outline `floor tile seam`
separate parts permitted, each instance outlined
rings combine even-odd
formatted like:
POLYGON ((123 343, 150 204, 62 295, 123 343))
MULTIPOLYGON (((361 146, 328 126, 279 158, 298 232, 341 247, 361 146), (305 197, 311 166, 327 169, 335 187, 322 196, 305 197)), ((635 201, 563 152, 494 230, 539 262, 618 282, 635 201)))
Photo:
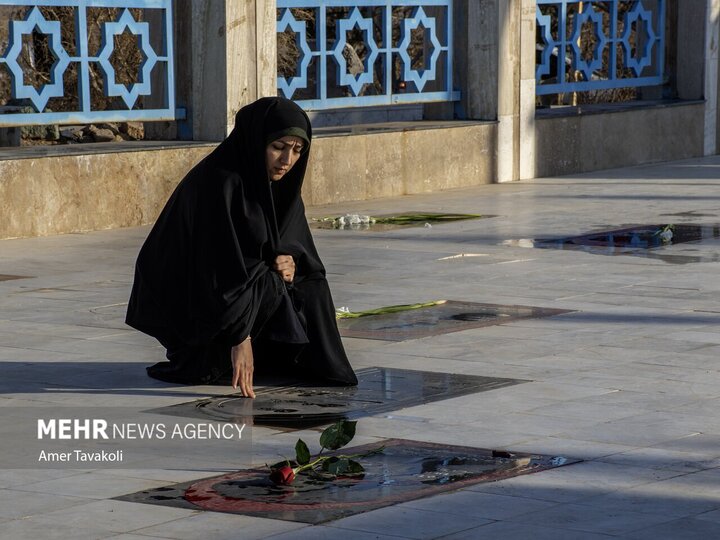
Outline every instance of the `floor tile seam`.
POLYGON ((76 495, 69 495, 57 493, 43 492, 21 489, 17 486, 29 486, 41 483, 50 482, 56 480, 68 480, 74 477, 82 475, 87 473, 80 473, 60 477, 41 480, 34 482, 27 483, 4 487, 0 488, 0 492, 5 491, 20 492, 26 494, 33 494, 37 495, 38 493, 55 497, 60 497, 70 499, 76 499, 81 503, 94 502, 95 499, 89 500, 87 498, 76 495))
MULTIPOLYGON (((488 483, 482 483, 475 486, 464 488, 466 490, 491 495, 499 494, 508 496, 504 493, 501 493, 499 489, 492 489, 488 490, 487 487, 483 490, 483 486, 490 486, 497 483, 495 482, 488 483)), ((528 495, 523 497, 535 501, 549 503, 553 503, 557 505, 567 506, 568 501, 564 499, 560 500, 556 498, 549 498, 546 494, 544 497, 540 496, 532 496, 528 495)), ((577 504, 577 501, 582 499, 579 497, 574 499, 573 500, 573 504, 577 504)), ((508 521, 504 519, 500 521, 508 521)))
MULTIPOLYGON (((407 536, 403 536, 395 534, 391 534, 386 532, 380 533, 368 531, 369 530, 348 527, 344 527, 335 525, 333 521, 318 523, 317 525, 342 531, 359 532, 369 534, 381 534, 385 537, 397 538, 404 540, 422 540, 422 537, 407 536)), ((369 514, 374 511, 372 510, 365 514, 369 514)), ((351 518, 355 516, 347 516, 351 518)), ((377 510, 383 510, 381 508, 377 510)))
MULTIPOLYGON (((304 525, 290 531, 283 531, 271 534, 262 538, 265 540, 275 538, 293 533, 300 531, 304 531, 318 527, 327 528, 330 522, 326 522, 317 524, 307 524, 298 522, 294 522, 300 525, 304 525)), ((270 520, 276 522, 288 523, 287 521, 275 519, 270 520)))
MULTIPOLYGON (((475 517, 475 519, 487 521, 487 522, 480 525, 471 526, 466 529, 459 530, 439 536, 433 537, 431 538, 442 538, 451 534, 455 534, 486 525, 498 521, 490 518, 475 517)), ((355 529, 347 527, 338 526, 331 522, 327 522, 320 525, 323 525, 337 529, 354 531, 357 532, 369 532, 368 530, 362 529, 355 529)), ((408 507, 403 507, 404 509, 416 512, 430 514, 437 514, 438 512, 424 509, 420 509, 408 507)), ((400 538, 417 539, 425 538, 426 537, 408 536, 400 536, 392 534, 374 532, 377 534, 381 534, 388 536, 400 538)), ((389 507, 384 507, 376 510, 380 511, 389 509, 398 508, 399 505, 389 507)), ((370 514, 373 510, 367 513, 370 514)))
MULTIPOLYGON (((112 538, 119 535, 132 534, 137 534, 144 529, 165 525, 172 522, 188 518, 192 516, 184 516, 186 517, 176 518, 166 521, 155 523, 135 529, 120 530, 108 528, 105 526, 94 524, 94 527, 90 528, 79 525, 65 525, 74 530, 79 530, 96 531, 104 533, 108 533, 111 535, 102 538, 112 538)), ((35 521, 42 524, 54 525, 52 518, 47 520, 42 519, 45 514, 37 514, 35 521)), ((145 536, 149 538, 168 538, 171 540, 182 540, 181 537, 160 537, 141 534, 141 536, 145 536)), ((71 510, 74 507, 71 507, 67 510, 71 510)), ((142 510, 148 510, 146 507, 142 510)), ((57 511, 61 511, 64 509, 59 509, 57 511)), ((93 517, 91 513, 89 517, 93 517)), ((113 500, 111 499, 103 499, 106 500, 113 500)), ((139 505, 142 503, 135 503, 139 505)))
MULTIPOLYGON (((603 395, 618 392, 638 392, 638 388, 637 384, 654 382, 651 380, 647 379, 638 379, 634 381, 624 381, 626 383, 637 385, 634 387, 625 385, 621 386, 609 386, 609 383, 614 382, 622 383, 623 380, 608 376, 605 376, 600 379, 606 379, 603 385, 592 381, 574 381, 572 385, 581 388, 587 388, 608 390, 600 394, 593 395, 603 395)), ((571 377, 571 374, 564 374, 548 378, 547 381, 532 381, 535 382, 559 383, 568 384, 566 378, 571 377)), ((711 387, 711 383, 695 383, 691 381, 686 381, 659 379, 654 379, 655 384, 658 382, 692 384, 700 384, 711 387)), ((668 396, 666 395, 681 396, 686 395, 686 393, 669 394, 666 392, 657 392, 657 396, 668 396)), ((705 396, 697 399, 709 399, 705 396)), ((714 394, 711 398, 720 396, 714 394)))
MULTIPOLYGON (((412 505, 415 502, 421 501, 426 499, 416 499, 416 500, 405 502, 395 506, 397 507, 418 510, 445 515, 452 515, 460 517, 474 517, 480 519, 488 519, 496 522, 500 522, 511 516, 507 516, 502 518, 493 518, 479 515, 475 515, 470 512, 462 512, 458 511, 457 513, 451 511, 446 508, 440 508, 436 509, 430 508, 419 508, 412 505)), ((511 497, 520 501, 527 499, 531 501, 535 501, 539 500, 528 497, 524 497, 512 495, 505 495, 486 493, 475 491, 471 491, 465 488, 449 493, 469 493, 485 495, 497 495, 501 497, 511 497)), ((540 510, 544 512, 556 508, 565 506, 565 504, 553 500, 551 506, 540 510)), ((525 512, 519 512, 513 516, 523 515, 536 512, 536 510, 525 512)))
MULTIPOLYGON (((650 382, 660 383, 691 384, 712 385, 711 380, 699 380, 649 375, 645 377, 639 373, 629 374, 624 377, 612 370, 605 368, 592 368, 580 370, 574 370, 570 373, 564 373, 549 377, 550 381, 555 380, 559 380, 576 375, 604 380, 606 384, 610 382, 616 381, 625 385, 650 382)), ((708 378, 714 375, 720 375, 720 369, 716 371, 699 368, 697 369, 706 373, 708 378)), ((581 386, 586 386, 579 379, 576 385, 581 386)), ((623 367, 630 368, 630 364, 624 364, 623 367)), ((620 388, 612 388, 618 390, 623 390, 620 388)))
MULTIPOLYGON (((548 531, 552 533, 554 531, 558 533, 563 532, 567 532, 569 529, 560 529, 556 527, 544 526, 535 526, 536 529, 541 529, 544 531, 548 531)), ((617 535, 599 532, 593 532, 593 537, 597 536, 601 537, 605 537, 609 539, 614 539, 623 538, 617 535)), ((457 533, 453 533, 441 537, 437 537, 431 540, 444 540, 451 537, 457 533)), ((517 523, 501 521, 498 523, 507 523, 512 525, 516 525, 517 523)), ((488 524, 477 527, 478 530, 485 526, 491 524, 488 524)), ((522 523, 522 525, 531 526, 526 523, 522 523)))
MULTIPOLYGON (((653 442, 652 445, 648 445, 640 446, 640 448, 647 448, 654 447, 660 444, 676 441, 685 438, 701 434, 701 432, 696 432, 680 437, 672 438, 668 439, 664 439, 658 442, 653 442)), ((607 440, 595 439, 573 439, 576 440, 581 440, 590 443, 613 444, 617 444, 619 443, 608 442, 607 440)), ((567 438, 572 439, 573 432, 564 432, 571 437, 555 437, 558 438, 567 438)), ((626 444, 629 446, 633 446, 636 444, 629 441, 626 443, 620 443, 622 444, 626 444)), ((579 428, 579 431, 585 430, 588 428, 579 428)))
MULTIPOLYGON (((125 531, 120 532, 117 534, 138 534, 152 538, 166 538, 161 536, 159 537, 151 535, 142 534, 143 529, 149 529, 177 522, 182 522, 185 520, 191 519, 196 516, 218 514, 215 512, 210 512, 197 508, 199 509, 186 509, 193 512, 192 514, 180 517, 173 518, 168 520, 148 525, 125 531)), ((122 501, 137 506, 139 509, 148 506, 148 505, 144 503, 136 502, 122 501)), ((178 540, 182 540, 182 537, 177 537, 178 540)), ((274 521, 283 521, 281 520, 271 520, 274 521)), ((167 537, 173 540, 173 537, 167 537)), ((257 518, 260 519, 268 519, 266 518, 257 518)))
MULTIPOLYGON (((42 494, 56 497, 75 498, 82 498, 77 495, 48 491, 42 491, 27 489, 18 489, 15 485, 12 490, 28 494, 42 494)), ((90 503, 107 500, 112 500, 116 495, 110 496, 85 496, 86 503, 90 503)), ((30 483, 25 486, 29 487, 36 486, 39 484, 51 482, 55 480, 71 480, 75 476, 61 477, 57 479, 45 480, 30 483)), ((147 483, 158 484, 156 485, 147 487, 146 489, 150 489, 160 487, 167 485, 167 481, 140 479, 147 483)), ((89 470, 88 474, 92 474, 98 470, 89 470)))
MULTIPOLYGON (((533 409, 525 411, 522 411, 521 414, 531 414, 529 415, 544 417, 556 419, 561 419, 567 416, 560 412, 553 414, 535 413, 533 409)), ((626 416, 621 416, 614 418, 610 420, 600 421, 597 423, 605 423, 610 422, 614 420, 623 420, 631 417, 636 415, 635 413, 631 413, 626 416)), ((586 418, 588 415, 572 416, 571 418, 575 419, 579 419, 586 418)), ((654 412, 656 411, 648 410, 644 412, 654 412)))
MULTIPOLYGON (((176 537, 164 536, 152 536, 144 534, 138 534, 137 532, 133 532, 132 534, 139 537, 144 538, 151 540, 184 540, 176 537)), ((124 532, 118 533, 114 532, 109 536, 103 536, 100 540, 112 540, 130 533, 122 533, 124 532)))
MULTIPOLYGON (((88 353, 73 351, 65 351, 47 348, 40 348, 36 346, 16 346, 0 342, 0 348, 5 348, 23 350, 47 352, 59 354, 68 354, 78 356, 87 356, 88 353)), ((63 340, 71 341, 75 341, 75 343, 67 343, 65 344, 76 346, 85 343, 92 343, 92 340, 81 338, 72 338, 62 337, 63 340)), ((128 345, 133 346, 139 349, 152 349, 158 347, 138 346, 130 344, 124 343, 121 345, 128 345)))
MULTIPOLYGON (((612 510, 629 511, 640 514, 661 516, 672 515, 675 519, 679 519, 687 517, 695 517, 704 513, 713 512, 720 510, 720 502, 716 501, 706 501, 706 503, 716 505, 711 509, 705 510, 695 513, 691 512, 687 513, 678 513, 671 509, 660 512, 648 509, 640 509, 634 508, 631 510, 623 510, 619 508, 615 508, 612 510)), ((602 502, 597 500, 608 495, 619 494, 631 492, 641 486, 633 486, 632 488, 616 490, 592 497, 589 499, 582 499, 572 503, 581 506, 585 506, 593 508, 602 508, 602 502)), ((698 504, 697 502, 690 499, 684 500, 689 504, 698 504)), ((619 499, 616 504, 618 505, 629 504, 619 499)))
POLYGON ((67 495, 54 494, 39 492, 29 492, 18 490, 3 488, 0 492, 5 491, 19 491, 23 493, 30 493, 34 495, 42 494, 45 495, 50 495, 54 497, 61 497, 64 499, 77 499, 76 501, 72 501, 71 504, 57 508, 51 507, 49 512, 45 509, 38 509, 27 514, 27 510, 23 510, 23 515, 16 517, 9 517, 1 518, 10 521, 20 521, 30 519, 36 519, 45 515, 50 512, 69 510, 94 502, 97 502, 97 499, 67 495))
MULTIPOLYGON (((635 511, 619 510, 611 513, 607 513, 608 516, 619 513, 623 513, 627 515, 635 514, 639 514, 647 516, 655 516, 667 518, 667 519, 659 522, 634 528, 632 524, 629 524, 629 528, 614 533, 602 531, 592 527, 594 523, 587 520, 579 523, 566 523, 567 527, 563 527, 558 530, 567 531, 576 531, 597 534, 605 534, 612 538, 623 537, 628 534, 652 527, 656 527, 676 520, 676 517, 669 517, 664 514, 645 514, 635 511), (585 528, 581 528, 584 524, 585 528)), ((506 521, 512 523, 528 525, 528 521, 523 521, 517 520, 512 517, 506 521)), ((578 504, 575 500, 571 504, 578 504)), ((537 511, 538 514, 543 511, 537 511)), ((563 506, 567 507, 568 503, 563 506)), ((548 528, 544 525, 540 526, 548 528)), ((529 514, 525 514, 527 517, 529 514)), ((612 524, 608 526, 612 527, 612 524)))
MULTIPOLYGON (((89 535, 100 534, 104 535, 95 537, 104 540, 113 538, 127 533, 114 531, 106 529, 73 525, 73 526, 55 523, 51 526, 63 529, 67 529, 74 533, 81 533, 85 532, 89 535)), ((47 522, 36 520, 37 514, 28 518, 13 519, 3 523, 3 525, 8 526, 14 522, 21 523, 33 523, 39 525, 48 525, 47 522)), ((176 539, 168 539, 171 540, 178 540, 176 539)))
MULTIPOLYGON (((54 497, 63 497, 82 498, 77 495, 73 495, 69 493, 63 493, 52 491, 35 491, 27 489, 14 489, 11 491, 18 491, 24 493, 36 495, 48 495, 54 497)), ((84 495, 84 501, 77 504, 73 504, 67 507, 67 509, 72 508, 86 504, 96 503, 97 502, 110 500, 117 495, 110 497, 103 495, 96 496, 84 495)), ((49 514, 50 512, 34 514, 36 516, 41 516, 49 514)), ((162 487, 162 485, 154 486, 157 487, 162 487)), ((54 512, 58 510, 58 509, 51 511, 54 512)))
MULTIPOLYGON (((676 520, 677 518, 659 514, 641 514, 644 515, 650 515, 668 518, 659 522, 634 528, 632 524, 628 523, 629 528, 616 532, 605 532, 592 527, 595 522, 586 520, 579 523, 566 523, 567 527, 549 527, 545 525, 540 525, 540 527, 551 529, 558 529, 562 531, 574 531, 602 535, 606 535, 611 538, 625 538, 625 535, 669 523, 676 520)), ((512 523, 526 525, 532 525, 526 521, 519 521, 512 519, 508 519, 507 522, 512 523)), ((640 514, 640 512, 623 511, 627 514, 640 514)))
MULTIPOLYGON (((108 338, 122 336, 122 334, 104 334, 100 336, 94 336, 88 335, 82 336, 76 335, 70 335, 63 333, 52 333, 47 331, 52 329, 50 328, 37 328, 33 330, 27 329, 12 331, 13 335, 30 336, 36 336, 41 332, 45 339, 53 339, 57 338, 68 339, 75 339, 83 341, 99 341, 108 338)), ((146 342, 148 340, 143 339, 141 340, 137 340, 137 343, 128 341, 122 342, 120 343, 141 347, 149 347, 149 345, 143 345, 142 342, 146 342)))
MULTIPOLYGON (((602 455, 584 459, 583 461, 597 461, 603 457, 609 457, 615 455, 624 453, 629 450, 623 449, 613 453, 607 454, 602 454, 602 455)), ((548 439, 555 439, 559 441, 565 440, 570 441, 575 441, 583 443, 588 442, 581 439, 577 439, 564 437, 556 437, 552 436, 548 439)), ((636 450, 640 450, 649 447, 645 446, 627 445, 632 451, 636 450)), ((614 444, 612 443, 603 443, 606 444, 614 444)))
POLYGON ((481 518, 487 520, 487 522, 480 525, 472 526, 466 529, 459 530, 457 531, 439 536, 435 536, 430 540, 440 540, 448 538, 461 533, 472 531, 485 527, 489 525, 492 525, 503 522, 499 520, 487 518, 481 518))
MULTIPOLYGON (((68 475, 55 478, 45 479, 22 484, 23 487, 29 487, 58 480, 68 480, 92 474, 98 471, 98 469, 88 469, 85 471, 79 472, 75 474, 68 475)), ((76 498, 83 498, 76 495, 71 495, 51 492, 47 492, 25 489, 19 489, 18 486, 13 486, 11 490, 14 491, 18 491, 25 493, 35 494, 40 493, 53 496, 76 498)), ((6 490, 11 488, 2 488, 6 490)), ((55 469, 47 469, 50 470, 57 470, 55 469)), ((97 499, 93 498, 93 501, 97 499)))
MULTIPOLYGON (((514 411, 507 414, 510 415, 517 415, 527 417, 528 420, 533 420, 533 417, 541 417, 537 420, 539 421, 546 418, 562 421, 567 417, 561 413, 553 414, 545 414, 535 413, 530 410, 526 410, 524 411, 514 411)), ((597 425, 611 422, 615 420, 619 420, 631 417, 636 415, 631 413, 628 417, 622 417, 614 418, 611 420, 604 420, 600 419, 596 422, 586 426, 588 428, 597 426, 597 425)), ((587 414, 586 416, 570 417, 575 420, 587 418, 587 414)), ((549 438, 556 434, 550 434, 549 438)))
POLYGON ((695 519, 700 519, 704 521, 710 521, 717 524, 717 520, 706 520, 699 516, 701 516, 705 514, 708 514, 720 511, 720 504, 719 504, 717 509, 705 511, 700 513, 695 516, 695 519))

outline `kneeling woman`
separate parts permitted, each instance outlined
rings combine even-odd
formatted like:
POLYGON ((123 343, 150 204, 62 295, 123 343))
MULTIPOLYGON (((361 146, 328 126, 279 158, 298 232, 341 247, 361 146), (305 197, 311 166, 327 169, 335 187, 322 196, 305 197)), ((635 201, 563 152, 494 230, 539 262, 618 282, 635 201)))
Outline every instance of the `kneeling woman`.
POLYGON ((283 375, 289 372, 306 374, 323 384, 354 385, 358 382, 344 352, 335 321, 335 312, 324 269, 312 239, 300 195, 312 137, 309 118, 295 103, 282 98, 263 98, 239 110, 233 131, 214 151, 188 173, 173 193, 140 251, 126 320, 127 324, 158 339, 167 350, 168 361, 147 368, 150 376, 164 381, 189 384, 208 384, 232 374, 232 385, 248 397, 254 397, 253 374, 255 367, 283 375))

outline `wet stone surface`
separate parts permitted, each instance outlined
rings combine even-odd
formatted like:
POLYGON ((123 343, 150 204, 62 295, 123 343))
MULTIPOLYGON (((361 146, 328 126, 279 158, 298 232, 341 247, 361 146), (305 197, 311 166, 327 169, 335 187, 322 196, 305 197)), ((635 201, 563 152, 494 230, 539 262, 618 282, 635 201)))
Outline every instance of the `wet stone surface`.
POLYGON ((682 264, 700 262, 720 262, 720 224, 705 225, 697 224, 659 224, 657 225, 641 225, 613 230, 596 232, 575 236, 551 239, 526 239, 506 240, 501 244, 516 247, 526 247, 548 249, 577 250, 599 255, 630 255, 656 259, 675 264, 682 264), (678 250, 674 247, 683 244, 678 250))
POLYGON ((408 407, 519 384, 526 381, 515 379, 489 377, 399 369, 373 367, 357 371, 358 387, 323 387, 298 385, 258 390, 254 400, 244 398, 239 395, 220 396, 152 410, 151 412, 169 415, 292 429, 301 429, 327 424, 342 419, 355 419, 408 407))
POLYGON ((361 459, 365 472, 363 477, 343 478, 328 482, 301 473, 291 485, 275 485, 270 482, 267 469, 249 469, 211 478, 143 491, 117 498, 124 501, 238 514, 316 524, 395 504, 429 496, 483 482, 494 481, 545 470, 579 461, 559 456, 549 456, 429 443, 399 439, 390 439, 383 442, 345 449, 346 454, 364 454, 383 446, 383 451, 361 459))
POLYGON ((401 312, 338 320, 338 327, 342 336, 389 341, 401 341, 502 324, 522 319, 547 317, 570 312, 571 311, 558 309, 455 301, 451 300, 435 306, 401 312))
POLYGON ((498 217, 493 215, 479 215, 455 213, 413 212, 403 212, 405 213, 388 214, 373 216, 358 214, 349 214, 332 218, 311 218, 310 227, 316 229, 350 230, 357 231, 383 231, 411 227, 425 227, 427 223, 432 226, 439 224, 457 221, 471 220, 498 217))

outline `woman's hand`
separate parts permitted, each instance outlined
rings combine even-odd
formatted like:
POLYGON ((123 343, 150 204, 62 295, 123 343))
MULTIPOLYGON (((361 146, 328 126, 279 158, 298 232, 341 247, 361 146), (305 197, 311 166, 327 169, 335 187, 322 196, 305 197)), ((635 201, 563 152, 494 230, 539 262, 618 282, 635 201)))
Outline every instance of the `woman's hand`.
POLYGON ((293 283, 296 266, 293 257, 289 255, 280 255, 276 257, 272 269, 279 273, 283 280, 288 283, 293 283))
POLYGON ((253 390, 253 380, 254 362, 250 336, 241 343, 231 348, 231 359, 233 371, 232 384, 233 388, 237 388, 239 383, 242 394, 246 397, 255 398, 255 394, 253 390))

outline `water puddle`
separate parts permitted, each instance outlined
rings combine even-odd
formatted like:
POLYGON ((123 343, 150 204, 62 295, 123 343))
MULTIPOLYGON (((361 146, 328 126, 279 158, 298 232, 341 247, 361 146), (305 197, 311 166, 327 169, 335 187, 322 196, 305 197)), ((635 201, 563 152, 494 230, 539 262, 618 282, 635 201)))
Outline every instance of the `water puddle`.
POLYGON ((302 385, 257 390, 255 399, 246 399, 237 394, 216 397, 155 409, 149 412, 161 414, 227 422, 234 422, 290 429, 303 429, 331 423, 341 419, 354 419, 402 409, 408 407, 519 384, 526 381, 514 379, 400 369, 372 367, 357 371, 358 387, 322 387, 302 385))
POLYGON ((674 264, 682 264, 702 262, 720 262, 720 225, 676 224, 659 224, 657 225, 642 225, 561 238, 521 239, 507 240, 501 243, 508 246, 549 249, 576 250, 594 254, 607 255, 630 255, 655 259, 674 264))
POLYGON ((343 478, 328 482, 300 474, 291 485, 275 485, 270 482, 267 469, 251 469, 168 487, 143 491, 118 498, 119 500, 205 510, 316 524, 391 505, 430 496, 484 482, 495 481, 579 462, 562 456, 551 456, 430 443, 398 439, 389 440, 346 449, 346 453, 365 453, 383 446, 383 451, 361 459, 366 472, 361 477, 343 478))
POLYGON ((401 341, 502 324, 524 319, 541 318, 570 312, 568 310, 512 305, 503 305, 449 300, 444 303, 419 309, 354 318, 337 320, 341 336, 390 341, 401 341))

